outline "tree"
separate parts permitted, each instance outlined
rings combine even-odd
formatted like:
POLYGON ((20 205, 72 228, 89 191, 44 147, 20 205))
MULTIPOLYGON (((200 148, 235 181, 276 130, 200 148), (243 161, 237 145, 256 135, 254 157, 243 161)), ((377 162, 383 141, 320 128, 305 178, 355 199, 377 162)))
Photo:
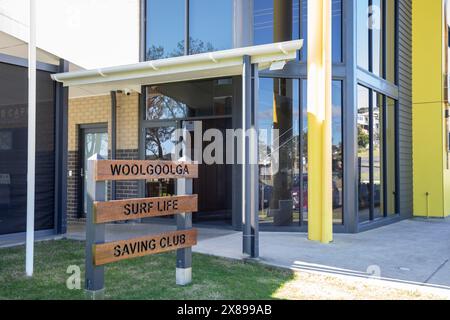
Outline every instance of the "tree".
POLYGON ((370 142, 370 138, 368 133, 360 127, 358 127, 358 146, 363 149, 366 149, 370 142))
MULTIPOLYGON (((184 55, 185 47, 185 42, 186 41, 182 40, 177 43, 176 48, 172 52, 166 53, 164 47, 152 45, 147 52, 147 60, 156 60, 171 57, 181 56, 184 55)), ((189 44, 189 48, 190 54, 197 54, 206 52, 217 51, 210 42, 205 42, 199 39, 194 39, 190 36, 189 44)))

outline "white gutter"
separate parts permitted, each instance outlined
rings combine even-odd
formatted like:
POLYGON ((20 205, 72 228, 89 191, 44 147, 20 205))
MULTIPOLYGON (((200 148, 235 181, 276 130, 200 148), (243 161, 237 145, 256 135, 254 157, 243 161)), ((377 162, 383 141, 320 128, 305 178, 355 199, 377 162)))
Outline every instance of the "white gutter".
POLYGON ((186 67, 188 72, 195 72, 196 69, 201 70, 217 68, 229 68, 239 66, 243 64, 242 56, 250 56, 252 63, 259 64, 261 68, 267 68, 274 62, 291 60, 295 59, 297 55, 297 51, 301 49, 303 45, 303 40, 294 40, 291 41, 226 50, 193 55, 176 57, 150 61, 135 64, 72 72, 56 74, 52 75, 52 79, 56 81, 61 82, 66 86, 81 86, 91 84, 98 84, 119 81, 143 78, 148 78, 154 76, 164 76, 168 74, 175 74, 187 71, 182 68, 186 67))

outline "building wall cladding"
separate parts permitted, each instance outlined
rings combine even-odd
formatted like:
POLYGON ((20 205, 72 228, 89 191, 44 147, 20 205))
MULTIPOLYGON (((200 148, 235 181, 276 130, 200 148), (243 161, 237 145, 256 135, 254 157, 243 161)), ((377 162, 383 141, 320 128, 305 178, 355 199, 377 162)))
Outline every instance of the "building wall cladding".
MULTIPOLYGON (((84 217, 79 218, 79 209, 80 205, 79 192, 82 182, 80 174, 79 134, 81 125, 98 124, 107 124, 108 130, 108 158, 111 158, 111 95, 96 96, 70 99, 69 104, 69 115, 68 170, 73 173, 68 178, 68 188, 67 213, 68 223, 80 222, 84 222, 84 217)), ((136 92, 128 96, 121 94, 117 94, 117 135, 116 133, 117 145, 116 158, 122 160, 132 160, 139 159, 138 143, 139 113, 139 96, 136 92)), ((138 183, 134 181, 116 182, 116 199, 122 199, 137 197, 139 192, 138 183)), ((108 193, 107 198, 111 197, 110 190, 111 192, 110 184, 108 181, 108 193)))
POLYGON ((407 216, 411 216, 413 212, 413 172, 412 149, 412 0, 399 0, 398 9, 398 26, 399 30, 398 49, 398 68, 399 104, 398 108, 399 116, 398 130, 399 154, 399 198, 400 214, 407 216))

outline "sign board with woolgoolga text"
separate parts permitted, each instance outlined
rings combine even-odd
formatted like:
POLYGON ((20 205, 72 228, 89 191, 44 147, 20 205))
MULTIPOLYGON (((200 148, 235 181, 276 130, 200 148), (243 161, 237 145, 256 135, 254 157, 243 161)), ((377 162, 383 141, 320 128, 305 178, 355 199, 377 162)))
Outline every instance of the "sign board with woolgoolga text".
POLYGON ((177 284, 184 285, 190 283, 192 279, 192 252, 191 247, 197 244, 197 230, 192 228, 191 213, 196 212, 198 208, 198 196, 192 194, 192 179, 198 177, 198 165, 186 162, 181 162, 134 160, 104 160, 98 155, 94 155, 88 161, 87 179, 88 202, 86 233, 86 267, 85 278, 86 292, 94 299, 104 298, 104 265, 118 261, 177 250, 177 264, 176 280, 177 284), (173 196, 105 201, 106 197, 105 190, 106 181, 143 180, 153 180, 155 179, 177 179, 177 195, 173 196), (105 223, 155 217, 161 217, 170 215, 177 215, 177 231, 111 242, 105 242, 105 223))

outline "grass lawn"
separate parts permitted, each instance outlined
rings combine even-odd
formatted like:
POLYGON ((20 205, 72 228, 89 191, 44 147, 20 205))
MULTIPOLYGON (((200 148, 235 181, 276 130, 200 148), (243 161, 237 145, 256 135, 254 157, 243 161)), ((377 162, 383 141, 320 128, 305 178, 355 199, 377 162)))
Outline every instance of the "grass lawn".
MULTIPOLYGON (((229 260, 193 253, 193 284, 185 287, 175 286, 175 266, 176 260, 175 253, 167 253, 119 262, 105 266, 105 294, 108 299, 222 299, 230 300, 251 299, 274 299, 277 291, 281 286, 295 277, 295 273, 285 270, 267 267, 256 263, 248 263, 229 260)), ((82 283, 81 288, 84 288, 84 242, 65 240, 54 241, 37 243, 35 249, 35 276, 31 279, 24 277, 25 253, 24 246, 4 249, 0 249, 0 299, 84 299, 84 290, 67 290, 66 281, 70 275, 65 272, 70 265, 80 266, 82 283)))
MULTIPOLYGON (((185 287, 175 286, 175 253, 167 253, 113 263, 105 267, 106 299, 150 299, 179 300, 188 299, 197 300, 290 299, 294 300, 325 299, 351 300, 366 299, 450 299, 450 291, 411 285, 404 285, 393 282, 356 277, 338 276, 328 273, 318 273, 303 271, 294 272, 287 270, 270 267, 257 263, 236 261, 193 253, 193 283, 185 287)), ((37 243, 35 249, 35 276, 31 279, 24 277, 25 253, 24 246, 0 250, 0 299, 84 299, 84 290, 69 290, 66 286, 66 280, 70 275, 65 272, 70 265, 80 266, 82 283, 80 288, 84 288, 84 242, 64 240, 37 243)))

